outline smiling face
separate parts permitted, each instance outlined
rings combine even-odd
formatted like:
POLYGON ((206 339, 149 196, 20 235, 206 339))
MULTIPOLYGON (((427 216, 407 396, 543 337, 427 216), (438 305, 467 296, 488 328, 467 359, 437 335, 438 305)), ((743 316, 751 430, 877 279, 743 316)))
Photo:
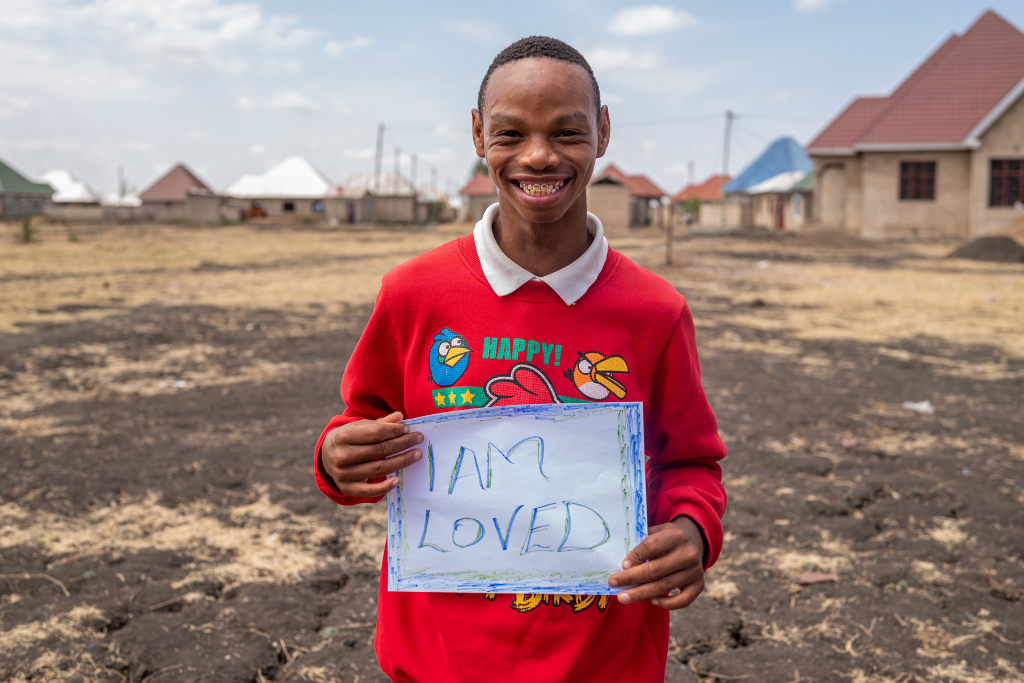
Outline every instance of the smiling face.
POLYGON ((562 218, 574 204, 585 201, 585 190, 594 170, 596 159, 604 155, 611 134, 607 106, 597 113, 588 73, 581 66, 550 58, 542 57, 522 59, 505 65, 494 71, 487 86, 483 113, 473 110, 473 134, 478 155, 485 158, 502 200, 502 210, 513 209, 529 223, 550 223, 562 218))

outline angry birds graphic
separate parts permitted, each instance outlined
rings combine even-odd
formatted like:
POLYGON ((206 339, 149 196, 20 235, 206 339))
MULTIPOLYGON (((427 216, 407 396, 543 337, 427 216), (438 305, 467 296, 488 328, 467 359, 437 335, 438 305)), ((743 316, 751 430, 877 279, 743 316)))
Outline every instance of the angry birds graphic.
POLYGON ((468 368, 470 350, 464 337, 447 328, 443 328, 433 339, 434 342, 430 350, 428 364, 431 377, 436 384, 443 387, 451 386, 460 379, 468 368))
POLYGON ((613 377, 615 373, 627 374, 629 370, 626 362, 620 355, 606 356, 598 352, 579 352, 579 359, 572 368, 564 373, 565 377, 572 380, 582 395, 592 400, 598 401, 606 399, 609 395, 613 395, 618 399, 623 399, 626 394, 626 387, 613 377))

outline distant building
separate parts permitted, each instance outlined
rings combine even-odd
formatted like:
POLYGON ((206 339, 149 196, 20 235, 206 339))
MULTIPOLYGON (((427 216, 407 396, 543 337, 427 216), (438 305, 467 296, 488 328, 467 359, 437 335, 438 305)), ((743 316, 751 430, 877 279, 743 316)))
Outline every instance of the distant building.
POLYGON ((485 210, 491 205, 498 202, 498 194, 495 184, 487 173, 478 171, 466 186, 461 190, 462 204, 460 219, 463 222, 477 223, 481 219, 485 210))
POLYGON ((231 198, 230 205, 244 210, 248 217, 326 216, 326 198, 337 196, 336 187, 304 157, 294 156, 288 158, 259 175, 243 175, 225 190, 225 195, 231 198))
POLYGON ((10 220, 43 213, 45 208, 50 204, 54 190, 49 184, 32 181, 0 159, 0 218, 10 220))
POLYGON ((71 172, 67 170, 53 170, 42 175, 41 179, 46 182, 54 189, 55 193, 52 198, 53 203, 65 205, 72 204, 90 206, 98 205, 101 200, 101 195, 87 184, 79 179, 71 172))
POLYGON ((138 195, 144 213, 151 215, 151 220, 161 221, 216 222, 221 218, 221 208, 226 205, 226 200, 219 198, 213 190, 183 163, 178 163, 138 195))
POLYGON ((699 209, 692 219, 700 225, 706 225, 710 219, 721 223, 721 205, 723 198, 723 186, 730 181, 731 177, 718 174, 709 177, 703 183, 691 185, 684 188, 671 199, 675 215, 682 216, 686 205, 694 200, 699 200, 699 209), (715 213, 715 218, 711 219, 710 214, 715 213))
POLYGON ((801 228, 813 219, 813 205, 814 173, 810 171, 791 171, 779 174, 747 189, 747 194, 751 197, 753 222, 755 226, 781 230, 795 230, 801 228))
POLYGON ((379 176, 373 173, 360 173, 351 175, 342 184, 339 194, 346 204, 346 217, 351 217, 350 222, 383 223, 413 223, 424 222, 430 218, 427 214, 428 203, 419 201, 415 190, 409 181, 399 174, 382 172, 379 176))
POLYGON ((871 238, 921 234, 971 236, 998 233, 1023 215, 1013 208, 1024 196, 1024 34, 992 11, 985 12, 963 35, 953 34, 888 96, 856 98, 807 146, 814 163, 816 182, 816 217, 820 225, 847 229, 871 238))
MULTIPOLYGON (((750 226, 755 224, 755 199, 751 194, 752 189, 761 184, 784 175, 798 173, 802 176, 815 168, 813 163, 801 145, 791 137, 782 137, 772 142, 762 153, 724 186, 725 196, 724 227, 750 226)), ((720 205, 718 211, 709 210, 706 214, 702 212, 701 225, 723 227, 723 213, 720 205)), ((760 204, 762 213, 775 211, 766 204, 767 200, 762 198, 760 204)), ((797 203, 803 203, 802 197, 797 203)), ((765 221, 762 215, 761 222, 765 221)), ((767 187, 773 187, 770 183, 767 187)))
POLYGON ((599 173, 594 175, 587 189, 587 198, 588 210, 600 218, 605 228, 611 232, 632 227, 640 227, 663 221, 663 208, 661 202, 666 193, 644 175, 627 175, 613 164, 609 164, 599 173))

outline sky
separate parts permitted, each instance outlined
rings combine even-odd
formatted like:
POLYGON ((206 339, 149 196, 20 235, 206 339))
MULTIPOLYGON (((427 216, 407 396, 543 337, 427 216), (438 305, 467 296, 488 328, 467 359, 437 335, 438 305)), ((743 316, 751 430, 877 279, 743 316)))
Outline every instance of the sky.
POLYGON ((707 0, 639 4, 586 0, 433 3, 248 0, 0 0, 0 157, 31 176, 66 168, 102 192, 116 190, 119 165, 130 184, 141 191, 175 163, 184 162, 220 191, 244 174, 259 173, 292 154, 305 157, 337 184, 353 173, 372 171, 378 123, 385 124, 383 171, 393 170, 398 147, 402 174, 411 175, 411 154, 417 157, 417 183, 428 180, 434 168, 440 190, 454 192, 467 180, 476 158, 470 135, 470 117, 481 78, 495 55, 514 40, 534 33, 558 37, 579 49, 593 66, 612 119, 612 140, 605 158, 629 173, 645 173, 670 194, 686 185, 691 161, 698 181, 722 170, 725 110, 736 111, 728 169, 735 175, 777 137, 790 134, 804 145, 856 95, 887 94, 953 32, 961 33, 988 8, 1024 30, 1024 2, 1009 0, 707 0))

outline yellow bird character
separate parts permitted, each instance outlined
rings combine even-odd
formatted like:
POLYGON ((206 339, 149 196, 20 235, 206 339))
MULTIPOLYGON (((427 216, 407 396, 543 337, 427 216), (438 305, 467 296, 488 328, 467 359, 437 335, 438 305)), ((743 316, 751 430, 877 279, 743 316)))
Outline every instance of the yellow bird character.
POLYGON ((591 352, 578 352, 579 359, 571 370, 564 372, 565 376, 573 381, 582 395, 592 400, 598 401, 606 399, 609 395, 613 395, 620 400, 626 396, 626 389, 624 385, 612 376, 616 373, 628 374, 629 370, 626 362, 620 355, 606 356, 601 353, 593 351, 591 352))

